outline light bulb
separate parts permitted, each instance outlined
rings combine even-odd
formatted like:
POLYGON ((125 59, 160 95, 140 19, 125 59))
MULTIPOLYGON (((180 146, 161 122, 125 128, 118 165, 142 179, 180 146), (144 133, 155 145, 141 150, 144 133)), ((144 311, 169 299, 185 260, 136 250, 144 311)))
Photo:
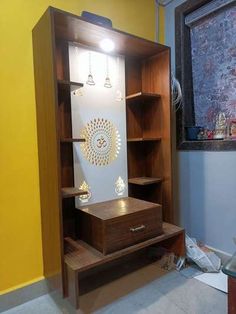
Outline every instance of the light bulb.
POLYGON ((115 46, 114 42, 111 40, 107 38, 103 39, 100 43, 101 50, 102 49, 106 52, 110 52, 114 50, 115 46))

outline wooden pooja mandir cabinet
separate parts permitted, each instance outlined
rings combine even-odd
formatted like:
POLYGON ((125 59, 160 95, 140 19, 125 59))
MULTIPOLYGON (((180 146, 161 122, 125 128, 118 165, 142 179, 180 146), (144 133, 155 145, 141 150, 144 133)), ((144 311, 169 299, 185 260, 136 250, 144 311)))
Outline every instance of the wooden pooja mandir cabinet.
POLYGON ((41 206, 44 273, 52 288, 60 290, 64 297, 68 297, 77 309, 79 305, 79 278, 86 278, 86 272, 93 270, 93 274, 99 271, 99 266, 110 265, 114 262, 137 252, 144 251, 148 247, 159 243, 179 255, 184 255, 184 230, 171 224, 174 216, 172 205, 171 141, 170 104, 170 48, 114 29, 105 28, 85 21, 80 17, 50 7, 41 18, 33 30, 33 42, 37 119, 41 206), (71 91, 78 89, 84 85, 79 82, 71 82, 69 76, 69 66, 68 43, 83 45, 92 50, 100 51, 99 42, 105 38, 111 38, 115 44, 115 54, 125 56, 126 84, 127 148, 129 196, 143 200, 161 204, 163 220, 163 231, 162 235, 154 234, 149 238, 121 249, 112 249, 105 255, 79 238, 76 221, 78 211, 75 207, 75 197, 87 193, 74 186, 73 151, 73 142, 81 142, 85 139, 72 137, 71 109, 71 91))

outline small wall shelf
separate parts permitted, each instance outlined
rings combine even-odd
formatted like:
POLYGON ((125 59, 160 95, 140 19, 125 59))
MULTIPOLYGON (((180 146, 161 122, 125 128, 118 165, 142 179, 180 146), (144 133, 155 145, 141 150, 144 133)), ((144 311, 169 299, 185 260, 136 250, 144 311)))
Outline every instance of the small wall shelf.
POLYGON ((160 95, 155 93, 149 93, 140 92, 136 93, 126 96, 126 100, 129 101, 131 101, 135 100, 144 101, 148 100, 150 101, 152 99, 156 99, 160 97, 160 95))
POLYGON ((58 86, 63 90, 69 90, 73 91, 83 87, 84 85, 83 83, 75 82, 64 80, 58 80, 57 83, 58 81, 58 86))
POLYGON ((160 137, 156 137, 154 138, 129 138, 128 137, 127 142, 140 142, 155 141, 160 141, 161 139, 160 137))
POLYGON ((144 177, 135 177, 137 178, 132 178, 128 179, 128 183, 138 185, 147 185, 154 184, 162 182, 163 179, 161 178, 144 177))
POLYGON ((83 142, 87 141, 83 138, 63 138, 59 141, 62 143, 66 143, 79 142, 83 142))
POLYGON ((75 187, 65 187, 61 189, 62 193, 62 197, 65 198, 69 198, 77 196, 85 195, 89 193, 86 191, 81 190, 75 187))

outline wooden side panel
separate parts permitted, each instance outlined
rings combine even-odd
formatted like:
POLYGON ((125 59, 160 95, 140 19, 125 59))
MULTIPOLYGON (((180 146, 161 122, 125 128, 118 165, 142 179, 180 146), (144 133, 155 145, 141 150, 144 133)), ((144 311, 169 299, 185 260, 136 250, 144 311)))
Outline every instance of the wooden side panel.
POLYGON ((62 139, 67 138, 72 138, 72 130, 71 125, 72 127, 71 116, 71 106, 70 91, 68 90, 61 90, 59 89, 58 101, 59 105, 59 109, 58 114, 59 122, 60 136, 62 139))
POLYGON ((133 59, 127 58, 126 61, 126 74, 125 72, 126 78, 126 95, 128 95, 136 93, 142 91, 141 71, 141 64, 140 60, 133 59))
POLYGON ((67 266, 66 269, 67 283, 68 281, 67 290, 66 288, 67 292, 68 298, 71 303, 75 308, 76 310, 79 309, 79 283, 78 276, 77 272, 70 269, 71 268, 67 266))
POLYGON ((143 186, 137 185, 129 184, 129 196, 134 197, 139 199, 157 203, 158 204, 162 204, 162 185, 160 184, 155 184, 143 186))
POLYGON ((37 119, 38 148, 39 166, 40 190, 41 212, 43 251, 44 275, 48 280, 52 287, 62 290, 62 281, 61 277, 62 267, 62 255, 63 249, 61 239, 61 198, 60 194, 59 145, 57 115, 56 80, 54 59, 53 26, 49 9, 42 17, 33 30, 33 43, 34 65, 35 84, 37 119))
POLYGON ((69 62, 68 49, 68 45, 65 41, 61 41, 57 40, 56 43, 56 47, 55 51, 56 57, 56 71, 57 79, 60 80, 69 80, 69 62))
POLYGON ((104 243, 104 234, 103 221, 100 219, 94 216, 84 212, 77 210, 76 215, 76 228, 77 238, 78 238, 93 246, 95 248, 100 251, 103 251, 104 243))
POLYGON ((159 98, 159 99, 151 101, 147 104, 144 103, 142 107, 142 124, 143 132, 142 136, 148 138, 162 137, 162 128, 164 127, 161 115, 161 108, 160 104, 161 102, 161 98, 159 98))
POLYGON ((162 190, 163 219, 168 222, 173 222, 174 218, 172 204, 172 173, 171 152, 172 154, 171 145, 171 108, 170 77, 170 52, 169 50, 162 52, 154 57, 145 60, 143 64, 142 75, 142 86, 143 92, 155 93, 160 94, 161 98, 158 104, 161 107, 159 112, 162 125, 161 132, 161 156, 159 157, 160 163, 159 167, 163 168, 162 169, 163 175, 162 190))
POLYGON ((172 238, 166 240, 162 242, 162 247, 166 248, 167 249, 171 252, 174 252, 176 256, 182 257, 180 256, 185 256, 186 252, 185 239, 185 233, 183 230, 181 233, 172 238))
POLYGON ((132 103, 130 104, 126 104, 126 111, 127 129, 127 137, 128 139, 133 138, 139 138, 143 137, 142 124, 142 106, 136 103, 132 103))
POLYGON ((228 277, 228 314, 236 314, 236 283, 236 279, 232 277, 228 277))

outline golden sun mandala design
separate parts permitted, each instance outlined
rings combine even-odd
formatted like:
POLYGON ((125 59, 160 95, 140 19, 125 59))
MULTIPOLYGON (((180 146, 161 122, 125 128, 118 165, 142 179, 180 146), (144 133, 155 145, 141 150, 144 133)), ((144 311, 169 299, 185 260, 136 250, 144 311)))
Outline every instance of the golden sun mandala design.
POLYGON ((81 144, 81 148, 84 156, 91 164, 98 166, 105 166, 109 164, 116 159, 120 151, 121 143, 120 135, 117 129, 109 120, 101 118, 97 118, 90 121, 84 128, 81 133, 81 137, 85 138, 85 142, 81 144))

